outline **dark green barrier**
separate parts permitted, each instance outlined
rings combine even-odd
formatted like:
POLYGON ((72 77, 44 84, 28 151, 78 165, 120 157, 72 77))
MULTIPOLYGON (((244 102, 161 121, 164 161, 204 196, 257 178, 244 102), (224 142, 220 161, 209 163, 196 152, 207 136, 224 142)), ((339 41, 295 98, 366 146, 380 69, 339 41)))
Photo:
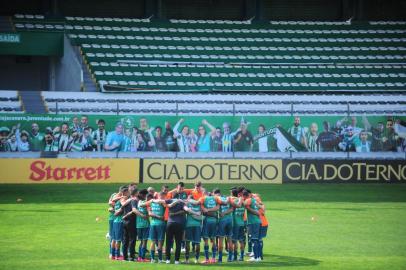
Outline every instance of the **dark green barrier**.
MULTIPOLYGON (((64 33, 60 32, 47 32, 41 31, 37 32, 33 31, 26 32, 8 33, 0 33, 4 35, 11 34, 19 36, 17 38, 11 39, 15 42, 0 42, 0 55, 16 55, 39 56, 63 56, 64 50, 64 43, 63 41, 64 33)), ((5 38, 4 41, 10 41, 10 38, 5 38)))

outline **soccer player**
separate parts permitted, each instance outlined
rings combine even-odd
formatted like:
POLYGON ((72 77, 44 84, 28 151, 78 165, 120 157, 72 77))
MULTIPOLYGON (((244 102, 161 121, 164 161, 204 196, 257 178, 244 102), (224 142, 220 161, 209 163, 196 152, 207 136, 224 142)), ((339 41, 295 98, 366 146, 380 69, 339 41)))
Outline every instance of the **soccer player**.
POLYGON ((222 262, 223 252, 223 247, 224 239, 226 239, 229 252, 228 253, 228 257, 227 261, 230 262, 232 261, 232 238, 231 240, 233 229, 233 217, 232 219, 233 208, 230 203, 230 198, 222 195, 219 189, 213 190, 218 206, 219 204, 219 218, 217 235, 218 239, 218 250, 219 254, 218 261, 220 263, 222 262))
POLYGON ((183 190, 188 196, 191 195, 192 195, 192 198, 197 201, 198 200, 205 195, 204 194, 204 193, 201 181, 195 182, 194 189, 183 189, 183 190))
MULTIPOLYGON (((110 238, 109 244, 109 248, 110 252, 109 255, 111 259, 113 258, 112 254, 113 249, 112 244, 112 240, 114 236, 113 226, 114 218, 115 218, 114 213, 114 207, 115 203, 118 199, 117 193, 112 193, 109 199, 108 205, 109 203, 109 210, 108 208, 109 214, 109 240, 110 238)), ((119 189, 119 193, 120 195, 120 191, 119 189)), ((121 195, 120 196, 121 198, 121 195)))
POLYGON ((185 232, 186 246, 186 250, 185 255, 186 263, 189 263, 190 251, 190 243, 194 244, 195 258, 195 263, 198 263, 200 254, 201 231, 202 217, 201 208, 201 204, 197 201, 193 199, 193 195, 189 195, 187 203, 184 208, 187 213, 186 227, 185 232))
POLYGON ((259 256, 262 261, 263 259, 263 240, 267 235, 268 225, 268 221, 265 215, 265 205, 261 203, 260 202, 260 207, 258 211, 261 222, 260 232, 259 239, 259 256))
POLYGON ((148 209, 149 215, 151 218, 149 237, 149 239, 151 242, 151 249, 150 253, 151 259, 151 263, 155 263, 155 249, 157 246, 158 258, 158 263, 161 263, 163 259, 162 256, 163 242, 164 242, 166 226, 164 217, 166 204, 164 200, 166 195, 167 194, 161 191, 158 196, 158 199, 153 199, 147 202, 146 205, 148 209))
POLYGON ((255 193, 252 193, 252 197, 256 199, 259 207, 258 211, 261 222, 260 232, 259 243, 259 249, 260 247, 259 254, 259 255, 262 261, 263 259, 263 237, 264 239, 267 235, 268 226, 268 222, 265 215, 265 206, 262 201, 259 194, 255 193))
MULTIPOLYGON (((148 238, 149 236, 149 229, 150 225, 149 220, 150 219, 142 217, 141 215, 137 215, 136 225, 137 231, 137 235, 138 239, 140 242, 137 261, 139 262, 143 262, 147 261, 145 257, 146 250, 148 238)), ((145 188, 139 192, 138 199, 139 199, 138 203, 137 208, 140 213, 145 216, 148 216, 148 212, 146 204, 147 202, 147 196, 148 192, 145 188)))
POLYGON ((170 252, 174 238, 176 243, 175 256, 175 264, 179 264, 180 255, 181 249, 181 243, 183 236, 186 219, 184 207, 185 205, 184 200, 176 199, 171 199, 165 201, 169 210, 169 216, 167 224, 166 233, 167 238, 166 249, 166 263, 169 264, 170 262, 170 256, 171 256, 170 252))
POLYGON ((243 203, 242 197, 239 197, 238 191, 239 190, 235 188, 231 190, 231 203, 234 208, 233 217, 233 232, 232 236, 233 244, 233 250, 229 250, 229 253, 233 251, 234 255, 234 261, 236 261, 238 256, 238 242, 240 247, 240 256, 239 261, 244 261, 245 238, 245 220, 244 222, 245 209, 243 203))
POLYGON ((254 257, 249 259, 250 262, 256 262, 260 261, 259 252, 260 251, 259 246, 259 242, 260 226, 261 222, 259 216, 259 211, 258 213, 259 207, 257 201, 254 197, 253 198, 248 190, 243 190, 244 205, 247 211, 248 230, 248 234, 250 235, 253 246, 254 257))
POLYGON ((122 204, 124 204, 128 197, 128 188, 124 186, 124 187, 120 188, 120 190, 119 197, 121 194, 121 198, 115 202, 114 206, 115 214, 114 212, 115 217, 113 223, 113 238, 112 245, 113 249, 112 254, 112 258, 118 260, 123 259, 120 255, 120 249, 122 240, 123 230, 122 213, 121 208, 122 204))
POLYGON ((215 238, 216 240, 217 228, 217 223, 219 206, 214 196, 208 193, 199 199, 199 201, 201 204, 202 212, 204 213, 205 217, 203 221, 202 236, 204 240, 204 249, 205 259, 202 263, 206 264, 211 263, 215 263, 216 253, 217 248, 215 238), (212 259, 209 259, 209 239, 212 245, 212 259))
POLYGON ((123 254, 124 260, 129 261, 135 261, 135 247, 137 231, 136 230, 136 216, 139 215, 144 218, 148 218, 137 210, 138 198, 137 199, 138 194, 138 190, 135 188, 131 188, 130 195, 131 197, 122 205, 123 215, 123 254), (128 250, 131 256, 128 258, 128 250))

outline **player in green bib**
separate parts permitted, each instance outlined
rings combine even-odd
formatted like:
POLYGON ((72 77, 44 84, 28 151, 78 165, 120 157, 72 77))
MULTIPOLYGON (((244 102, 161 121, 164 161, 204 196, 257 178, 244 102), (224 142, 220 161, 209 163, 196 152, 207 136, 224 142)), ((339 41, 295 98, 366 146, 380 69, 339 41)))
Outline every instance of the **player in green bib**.
POLYGON ((225 196, 220 193, 220 190, 215 190, 216 202, 220 205, 219 210, 219 218, 217 234, 218 240, 218 250, 219 254, 218 261, 220 263, 222 262, 223 252, 223 247, 224 239, 226 239, 227 243, 228 250, 230 251, 228 254, 228 262, 232 262, 232 239, 233 217, 232 212, 233 214, 233 208, 230 202, 230 198, 225 196))
MULTIPOLYGON (((144 218, 140 216, 137 216, 136 226, 137 230, 137 235, 138 239, 140 242, 138 254, 138 261, 141 262, 146 261, 145 256, 146 251, 147 247, 147 242, 148 240, 150 223, 148 218, 144 218)), ((139 198, 138 205, 138 211, 143 214, 143 215, 148 216, 147 202, 147 196, 148 192, 145 188, 139 192, 138 200, 139 198)))
POLYGON ((165 200, 166 193, 161 191, 158 195, 158 199, 153 199, 147 202, 146 205, 148 209, 149 215, 151 218, 150 224, 149 239, 151 242, 150 253, 151 259, 151 263, 155 263, 155 249, 157 245, 158 257, 158 263, 161 263, 163 260, 162 252, 165 235, 166 225, 164 220, 165 208, 166 207, 165 200))
POLYGON ((108 208, 109 214, 109 218, 108 216, 109 224, 109 233, 108 231, 109 239, 109 251, 110 249, 109 255, 111 259, 112 257, 112 244, 113 230, 114 214, 114 207, 115 201, 112 200, 116 197, 117 193, 112 193, 109 199, 108 205, 109 203, 109 210, 108 208))
POLYGON ((121 259, 120 253, 120 249, 122 240, 123 232, 122 211, 121 207, 124 202, 128 199, 129 192, 127 187, 121 187, 120 190, 119 196, 119 200, 116 201, 114 205, 114 211, 115 209, 113 224, 113 237, 112 244, 113 248, 112 257, 114 259, 121 259))
POLYGON ((244 261, 245 237, 245 220, 244 222, 245 209, 242 197, 238 197, 238 189, 233 188, 231 191, 230 203, 234 206, 233 217, 233 232, 232 237, 233 245, 234 261, 238 260, 237 259, 238 253, 238 241, 240 246, 240 256, 239 261, 244 261))
POLYGON ((189 195, 188 199, 187 204, 184 209, 187 213, 186 228, 185 232, 186 246, 185 258, 187 263, 189 262, 190 248, 190 243, 194 244, 195 249, 195 263, 198 263, 200 252, 201 232, 202 218, 201 205, 198 201, 194 200, 192 195, 189 195))
POLYGON ((261 221, 259 215, 259 208, 258 203, 257 203, 255 198, 250 195, 252 194, 248 191, 246 189, 243 193, 244 203, 244 205, 247 211, 248 230, 248 234, 251 236, 251 240, 253 244, 253 247, 254 257, 249 260, 249 261, 253 262, 257 262, 261 260, 259 254, 260 250, 259 243, 260 229, 261 221))
POLYGON ((211 194, 207 193, 207 195, 200 198, 199 200, 201 204, 202 212, 204 213, 205 217, 203 221, 202 236, 204 240, 204 245, 205 261, 203 261, 204 264, 211 263, 215 262, 217 247, 216 243, 217 229, 217 225, 219 205, 218 205, 215 197, 211 194), (209 243, 208 245, 209 238, 212 244, 212 259, 209 260, 209 243))

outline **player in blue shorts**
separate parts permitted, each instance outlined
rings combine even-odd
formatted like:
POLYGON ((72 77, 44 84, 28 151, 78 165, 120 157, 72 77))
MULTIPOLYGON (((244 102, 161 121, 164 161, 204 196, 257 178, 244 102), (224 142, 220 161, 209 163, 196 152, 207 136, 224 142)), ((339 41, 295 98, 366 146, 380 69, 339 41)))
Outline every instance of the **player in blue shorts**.
POLYGON ((245 212, 245 208, 243 204, 243 200, 241 196, 239 197, 238 189, 233 188, 231 191, 230 202, 234 209, 233 214, 233 233, 232 237, 233 243, 233 249, 228 252, 233 252, 234 255, 232 260, 236 261, 238 256, 238 243, 240 247, 240 254, 239 261, 244 261, 245 237, 245 223, 244 218, 245 212))
POLYGON ((205 261, 202 262, 203 264, 214 263, 216 262, 216 254, 217 248, 216 244, 217 226, 218 213, 219 205, 218 205, 215 197, 211 193, 206 193, 206 195, 200 198, 199 201, 201 204, 202 211, 205 216, 203 220, 202 237, 204 241, 204 245, 205 261), (213 258, 209 259, 209 245, 208 243, 209 239, 212 244, 212 257, 213 258))
POLYGON ((249 191, 245 190, 243 193, 244 205, 247 211, 248 234, 250 235, 253 246, 254 257, 249 259, 250 262, 257 262, 261 260, 259 252, 260 252, 259 242, 260 236, 260 231, 261 221, 259 215, 259 208, 256 198, 252 197, 249 191))
POLYGON ((223 252, 223 247, 224 239, 226 239, 229 252, 227 261, 231 263, 233 253, 231 252, 232 248, 232 240, 233 218, 232 219, 233 208, 230 203, 230 198, 222 195, 219 189, 216 189, 214 192, 217 204, 219 205, 219 218, 217 234, 218 240, 218 253, 219 251, 218 262, 220 263, 222 262, 223 252))
POLYGON ((199 258, 200 254, 201 230, 202 220, 203 217, 201 211, 201 204, 197 201, 193 199, 193 195, 189 195, 187 203, 184 208, 187 214, 186 226, 185 233, 186 247, 185 255, 186 263, 189 263, 190 247, 190 243, 195 244, 195 263, 198 263, 199 258))
POLYGON ((108 234, 109 238, 109 250, 110 250, 109 254, 110 260, 113 256, 112 255, 112 247, 113 229, 113 224, 115 216, 114 215, 115 210, 114 209, 114 205, 117 200, 112 200, 116 197, 117 193, 112 193, 109 199, 108 205, 109 203, 109 210, 108 208, 109 214, 109 230, 108 234))
POLYGON ((120 256, 120 250, 122 239, 123 233, 123 229, 122 214, 121 207, 125 202, 128 198, 129 192, 127 187, 121 187, 118 195, 117 198, 120 198, 115 202, 114 207, 115 211, 114 215, 115 217, 113 223, 113 230, 112 249, 113 247, 112 254, 112 259, 114 259, 118 260, 122 259, 122 256, 120 256))
POLYGON ((150 253, 151 259, 151 263, 155 263, 155 249, 157 246, 158 258, 158 263, 163 263, 163 254, 162 250, 163 248, 163 244, 165 237, 166 225, 164 216, 166 207, 165 200, 166 193, 161 191, 158 195, 158 199, 153 199, 147 202, 146 204, 148 211, 149 215, 151 218, 149 235, 149 239, 151 242, 151 249, 150 253))
MULTIPOLYGON (((145 256, 149 234, 149 226, 150 228, 149 220, 148 218, 144 218, 141 216, 137 216, 137 220, 136 224, 137 228, 137 236, 139 241, 140 241, 137 261, 142 262, 147 261, 145 257, 145 256)), ((139 191, 138 200, 139 198, 138 205, 138 211, 144 215, 144 216, 148 216, 148 212, 146 204, 147 202, 147 196, 148 192, 146 189, 142 189, 144 190, 139 191)))

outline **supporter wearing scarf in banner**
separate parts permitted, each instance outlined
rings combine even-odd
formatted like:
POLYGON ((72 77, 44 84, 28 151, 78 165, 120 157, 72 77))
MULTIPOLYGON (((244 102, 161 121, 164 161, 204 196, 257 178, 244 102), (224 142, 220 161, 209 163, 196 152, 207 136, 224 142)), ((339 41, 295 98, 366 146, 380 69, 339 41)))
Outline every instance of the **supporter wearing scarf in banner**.
POLYGON ((58 150, 61 152, 65 152, 70 151, 71 144, 73 143, 73 137, 68 133, 69 129, 69 127, 67 123, 63 123, 60 128, 58 127, 54 129, 54 134, 55 140, 58 146, 58 150))
MULTIPOLYGON (((272 152, 277 151, 277 147, 276 142, 274 136, 265 136, 257 139, 255 140, 254 138, 253 151, 256 152, 272 152)), ((254 137, 256 138, 264 134, 265 130, 265 126, 261 123, 258 127, 258 134, 254 137)))
POLYGON ((105 129, 105 122, 103 119, 99 119, 97 122, 98 128, 92 132, 92 138, 96 145, 96 151, 100 152, 104 151, 104 146, 103 148, 106 139, 107 133, 105 129))
POLYGON ((279 152, 300 152, 307 151, 307 149, 302 145, 296 141, 296 139, 291 136, 288 132, 278 125, 278 126, 269 129, 261 134, 259 134, 253 138, 254 142, 264 137, 271 136, 273 136, 276 141, 276 146, 279 152))
POLYGON ((305 128, 300 125, 301 119, 299 118, 301 117, 295 116, 294 121, 294 125, 288 129, 288 133, 299 143, 303 145, 307 148, 307 144, 305 135, 306 133, 306 132, 305 128))

